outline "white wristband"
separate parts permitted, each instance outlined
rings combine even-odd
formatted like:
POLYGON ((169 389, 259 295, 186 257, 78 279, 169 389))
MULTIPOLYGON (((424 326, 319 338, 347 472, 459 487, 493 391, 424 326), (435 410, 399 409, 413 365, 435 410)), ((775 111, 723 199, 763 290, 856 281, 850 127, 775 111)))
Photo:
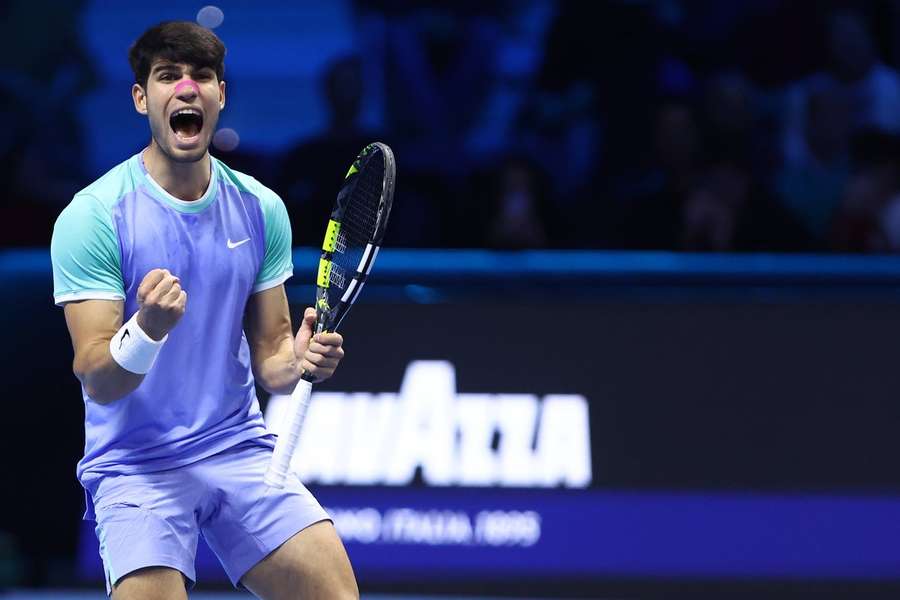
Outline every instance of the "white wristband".
POLYGON ((110 341, 110 352, 114 360, 123 368, 135 374, 146 374, 152 366, 162 346, 168 338, 168 334, 161 340, 157 341, 148 336, 137 323, 137 311, 119 330, 110 341))

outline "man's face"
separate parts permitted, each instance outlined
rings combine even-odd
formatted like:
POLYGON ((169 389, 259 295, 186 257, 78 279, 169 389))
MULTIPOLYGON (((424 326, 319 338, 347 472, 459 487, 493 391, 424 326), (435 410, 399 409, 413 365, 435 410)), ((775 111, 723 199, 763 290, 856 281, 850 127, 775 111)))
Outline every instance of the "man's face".
POLYGON ((215 71, 210 68, 196 69, 189 65, 160 60, 153 62, 145 90, 136 83, 132 90, 136 111, 148 115, 152 136, 163 153, 176 162, 195 162, 204 157, 216 127, 219 113, 225 103, 225 82, 218 81, 215 71))

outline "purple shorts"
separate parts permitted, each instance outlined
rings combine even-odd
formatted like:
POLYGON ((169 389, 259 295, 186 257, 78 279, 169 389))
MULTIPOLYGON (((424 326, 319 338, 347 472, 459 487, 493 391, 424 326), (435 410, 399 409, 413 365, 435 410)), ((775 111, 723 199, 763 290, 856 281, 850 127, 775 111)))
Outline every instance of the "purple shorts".
POLYGON ((272 449, 250 441, 186 466, 165 471, 143 474, 106 476, 91 488, 100 552, 106 573, 107 593, 124 576, 137 569, 153 566, 171 567, 181 572, 193 583, 196 579, 194 560, 200 532, 219 559, 232 583, 236 586, 247 571, 299 531, 329 516, 298 478, 289 476, 283 489, 271 488, 262 481, 272 454, 272 449))

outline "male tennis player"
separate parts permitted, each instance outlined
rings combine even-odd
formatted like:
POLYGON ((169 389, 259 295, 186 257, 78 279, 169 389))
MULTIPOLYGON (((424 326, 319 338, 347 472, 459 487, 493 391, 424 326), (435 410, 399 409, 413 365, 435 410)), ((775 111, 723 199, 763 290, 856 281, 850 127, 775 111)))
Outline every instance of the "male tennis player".
POLYGON ((211 31, 189 22, 166 22, 147 30, 132 46, 129 57, 136 81, 131 90, 136 111, 148 117, 152 138, 148 146, 78 193, 57 219, 52 240, 55 303, 63 305, 74 348, 74 371, 81 382, 85 406, 86 447, 76 472, 87 493, 86 519, 94 519, 109 592, 115 599, 187 598, 186 586, 195 580, 194 559, 199 532, 218 556, 232 582, 264 598, 358 598, 356 582, 345 551, 325 511, 295 477, 281 489, 267 487, 262 480, 275 444, 264 425, 253 383, 273 392, 289 393, 305 370, 321 380, 331 377, 343 354, 340 334, 311 334, 315 311, 308 309, 294 338, 283 282, 292 275, 290 223, 281 198, 251 177, 231 170, 207 151, 225 100, 224 45, 211 31))

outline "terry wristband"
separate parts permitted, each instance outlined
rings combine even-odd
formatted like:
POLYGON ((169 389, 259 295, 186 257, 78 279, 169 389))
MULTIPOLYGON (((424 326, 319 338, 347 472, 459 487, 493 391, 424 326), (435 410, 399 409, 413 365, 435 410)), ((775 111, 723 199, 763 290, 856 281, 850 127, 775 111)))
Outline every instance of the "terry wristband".
POLYGON ((136 374, 146 374, 152 366, 162 346, 168 338, 168 333, 163 339, 158 341, 154 340, 145 333, 137 323, 137 311, 117 332, 110 341, 110 352, 113 358, 122 368, 136 374))

